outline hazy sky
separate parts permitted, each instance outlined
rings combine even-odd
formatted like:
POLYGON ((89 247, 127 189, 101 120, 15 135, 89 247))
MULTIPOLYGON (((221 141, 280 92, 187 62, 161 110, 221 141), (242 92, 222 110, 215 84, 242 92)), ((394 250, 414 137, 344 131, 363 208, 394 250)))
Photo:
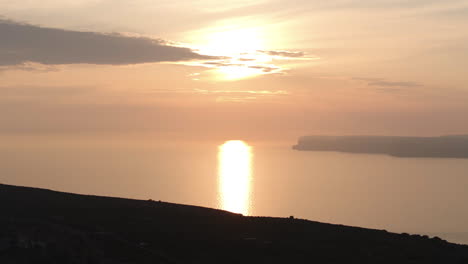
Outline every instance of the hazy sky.
POLYGON ((292 139, 299 135, 316 133, 349 134, 430 135, 468 132, 468 0, 336 0, 322 1, 300 0, 227 1, 199 0, 185 1, 151 0, 0 0, 0 135, 35 135, 116 133, 121 134, 145 134, 163 137, 206 138, 245 138, 292 139))

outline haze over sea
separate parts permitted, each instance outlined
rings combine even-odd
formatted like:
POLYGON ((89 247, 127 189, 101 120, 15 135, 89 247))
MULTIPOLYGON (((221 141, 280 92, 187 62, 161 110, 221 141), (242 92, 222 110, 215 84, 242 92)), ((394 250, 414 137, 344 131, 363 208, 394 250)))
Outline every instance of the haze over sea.
POLYGON ((133 141, 118 141, 110 139, 96 142, 91 140, 42 140, 17 139, 0 143, 0 174, 2 183, 46 188, 77 193, 159 200, 217 208, 240 212, 244 214, 303 218, 323 222, 382 229, 395 232, 421 233, 439 236, 453 242, 468 243, 468 213, 466 206, 468 199, 468 159, 412 158, 400 158, 383 155, 353 154, 333 152, 295 151, 290 148, 295 142, 245 142, 235 141, 221 147, 226 142, 218 141, 161 143, 149 140, 133 141), (236 151, 230 152, 233 147, 236 151))

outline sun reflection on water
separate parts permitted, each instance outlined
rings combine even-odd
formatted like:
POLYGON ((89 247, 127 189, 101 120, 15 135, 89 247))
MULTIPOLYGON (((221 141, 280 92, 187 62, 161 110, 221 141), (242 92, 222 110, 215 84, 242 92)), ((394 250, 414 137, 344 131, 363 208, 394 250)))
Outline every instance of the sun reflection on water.
POLYGON ((248 215, 251 209, 250 196, 252 181, 252 148, 244 142, 239 140, 226 141, 223 145, 219 145, 218 158, 218 176, 219 206, 221 209, 241 214, 248 215))

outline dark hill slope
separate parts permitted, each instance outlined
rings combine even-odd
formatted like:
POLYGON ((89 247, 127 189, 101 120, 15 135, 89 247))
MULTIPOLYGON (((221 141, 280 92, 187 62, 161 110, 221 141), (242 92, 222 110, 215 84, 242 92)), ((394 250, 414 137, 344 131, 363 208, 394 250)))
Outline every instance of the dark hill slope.
POLYGON ((0 264, 15 263, 173 263, 445 263, 468 263, 468 246, 456 245, 439 239, 413 235, 389 233, 385 231, 327 224, 297 219, 258 217, 247 217, 214 209, 152 201, 146 201, 71 194, 32 188, 0 185, 0 264))

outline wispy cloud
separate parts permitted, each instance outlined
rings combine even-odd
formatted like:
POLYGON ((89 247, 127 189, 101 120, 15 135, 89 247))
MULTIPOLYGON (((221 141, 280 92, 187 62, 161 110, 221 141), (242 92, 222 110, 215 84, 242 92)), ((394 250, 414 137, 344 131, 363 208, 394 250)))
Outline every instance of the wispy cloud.
MULTIPOLYGON (((186 65, 198 66, 237 74, 241 71, 241 77, 280 73, 284 70, 284 63, 289 60, 314 59, 302 51, 276 50, 254 50, 250 53, 232 54, 210 54, 210 52, 197 53, 197 51, 187 46, 181 46, 168 41, 134 35, 124 35, 119 33, 107 34, 96 32, 85 32, 43 27, 29 24, 22 23, 0 18, 0 71, 16 69, 23 70, 34 70, 49 71, 57 69, 55 65, 72 64, 128 65, 133 64, 164 62, 175 62, 186 65)), ((231 79, 241 79, 237 77, 231 79)))
POLYGON ((306 53, 301 51, 285 51, 287 50, 277 51, 259 50, 258 52, 272 56, 284 57, 289 58, 302 58, 306 57, 306 53))
POLYGON ((401 82, 383 81, 376 81, 374 82, 369 82, 368 85, 374 86, 393 87, 417 87, 422 86, 421 84, 413 82, 401 82))
POLYGON ((20 64, 14 65, 1 65, 1 62, 0 65, 0 74, 4 71, 13 70, 30 71, 39 72, 54 72, 59 71, 59 67, 58 67, 54 65, 46 65, 38 63, 29 62, 25 62, 20 64))
POLYGON ((27 24, 23 24, 3 19, 0 19, 0 66, 11 66, 20 65, 31 62, 49 65, 72 64, 100 64, 119 65, 160 62, 169 62, 208 59, 213 59, 217 57, 198 54, 189 48, 172 46, 163 40, 144 37, 125 36, 120 34, 107 34, 92 32, 83 32, 41 27, 27 24))
POLYGON ((283 69, 281 67, 273 65, 252 65, 247 67, 251 69, 256 69, 260 70, 264 73, 270 73, 281 72, 283 69))
POLYGON ((226 102, 239 103, 243 103, 247 102, 254 101, 258 98, 254 96, 220 96, 216 98, 216 102, 226 102))
POLYGON ((69 86, 65 87, 59 86, 0 86, 0 89, 2 96, 40 96, 45 97, 53 95, 67 95, 86 94, 90 92, 94 92, 96 88, 89 87, 69 86))
MULTIPOLYGON (((289 61, 304 60, 304 61, 321 59, 320 58, 307 55, 305 52, 299 51, 291 51, 283 50, 279 51, 259 50, 255 50, 250 52, 245 52, 233 55, 223 57, 219 59, 213 60, 198 61, 184 64, 203 67, 216 70, 227 73, 227 75, 233 74, 234 75, 240 74, 240 78, 232 78, 235 79, 240 79, 269 74, 281 74, 286 72, 290 68, 286 67, 289 61)), ((201 74, 197 74, 196 80, 199 80, 201 74)))
POLYGON ((263 98, 269 98, 279 96, 285 96, 289 95, 289 92, 282 90, 215 90, 199 89, 195 89, 195 92, 202 94, 209 95, 216 95, 216 102, 251 102, 263 98))
POLYGON ((282 90, 212 90, 196 89, 197 92, 207 94, 245 94, 266 95, 285 95, 290 94, 286 91, 282 90))
POLYGON ((353 78, 353 80, 362 81, 366 82, 368 86, 375 86, 387 88, 402 88, 419 87, 424 86, 420 83, 407 81, 389 81, 384 79, 378 78, 353 78))

